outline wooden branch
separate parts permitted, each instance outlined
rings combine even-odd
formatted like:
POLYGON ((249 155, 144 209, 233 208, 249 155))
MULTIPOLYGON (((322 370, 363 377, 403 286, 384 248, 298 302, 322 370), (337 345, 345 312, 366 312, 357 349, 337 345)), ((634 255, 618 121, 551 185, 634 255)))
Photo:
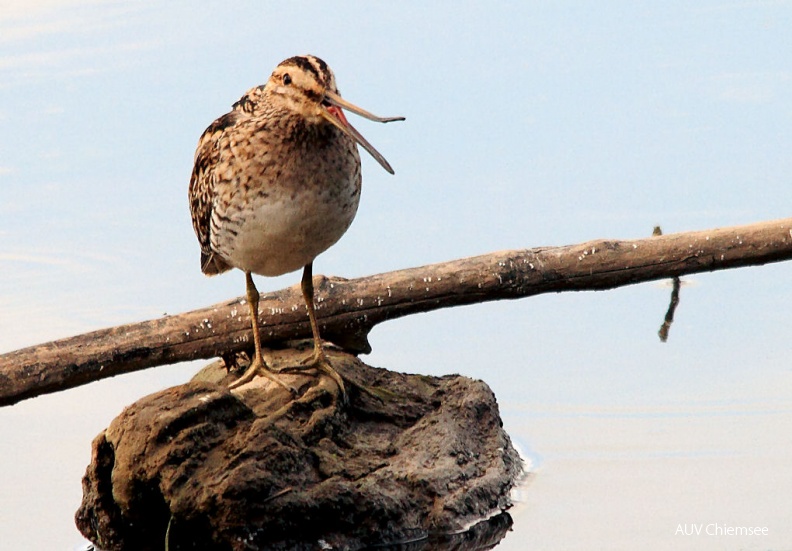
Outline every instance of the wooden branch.
MULTIPOLYGON (((597 240, 575 245, 500 252, 351 280, 320 278, 316 283, 317 312, 324 337, 354 352, 370 352, 367 335, 373 326, 386 320, 442 308, 496 300, 526 297, 548 292, 600 290, 676 276, 792 259, 792 218, 744 226, 665 235, 635 240, 597 240)), ((9 405, 30 397, 153 366, 211 357, 251 348, 250 320, 244 299, 239 299, 178 315, 105 329, 0 355, 0 405, 9 405)), ((271 343, 310 337, 310 329, 298 285, 261 297, 262 342, 271 343)))

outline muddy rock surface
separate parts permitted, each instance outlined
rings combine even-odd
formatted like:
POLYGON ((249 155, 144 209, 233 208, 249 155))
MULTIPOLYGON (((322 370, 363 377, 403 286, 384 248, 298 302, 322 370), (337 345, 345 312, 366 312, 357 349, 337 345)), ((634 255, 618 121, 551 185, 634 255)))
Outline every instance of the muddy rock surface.
MULTIPOLYGON (((339 351, 328 351, 331 361, 347 382, 347 402, 342 400, 332 379, 301 374, 281 374, 282 379, 301 390, 298 398, 262 376, 230 392, 226 387, 225 370, 216 365, 189 383, 152 394, 127 407, 93 442, 92 460, 83 479, 84 498, 75 518, 80 531, 102 550, 167 550, 360 549, 375 545, 400 543, 399 549, 440 549, 440 544, 425 547, 421 542, 452 542, 444 548, 464 548, 450 534, 463 532, 482 518, 494 519, 470 533, 482 544, 471 548, 484 549, 496 544, 511 523, 508 514, 491 516, 509 507, 509 493, 523 467, 502 426, 495 397, 485 383, 460 376, 433 377, 401 374, 365 365, 355 357, 339 351)), ((275 368, 296 364, 307 352, 289 349, 267 358, 275 368)))

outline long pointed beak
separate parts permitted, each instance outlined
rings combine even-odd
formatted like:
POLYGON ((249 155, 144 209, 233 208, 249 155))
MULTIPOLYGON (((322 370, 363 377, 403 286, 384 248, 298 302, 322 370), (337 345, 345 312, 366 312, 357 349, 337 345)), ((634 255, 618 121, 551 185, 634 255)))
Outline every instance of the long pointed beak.
POLYGON ((394 174, 394 170, 383 156, 349 123, 341 109, 346 109, 351 112, 373 121, 385 123, 389 122, 406 120, 404 117, 379 117, 345 100, 338 95, 330 91, 326 91, 320 112, 322 116, 343 132, 354 140, 359 144, 390 174, 394 174), (330 104, 330 107, 326 107, 324 103, 330 104))

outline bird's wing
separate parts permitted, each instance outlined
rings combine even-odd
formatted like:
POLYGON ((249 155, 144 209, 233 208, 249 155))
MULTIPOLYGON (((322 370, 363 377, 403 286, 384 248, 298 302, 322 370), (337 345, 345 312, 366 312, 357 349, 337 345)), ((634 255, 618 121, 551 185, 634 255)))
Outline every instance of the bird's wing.
POLYGON ((217 175, 216 171, 220 158, 219 142, 223 134, 236 123, 241 113, 236 109, 214 121, 205 131, 199 141, 195 156, 194 165, 189 188, 189 196, 193 227, 200 243, 201 253, 201 268, 204 274, 209 275, 219 274, 232 268, 211 247, 211 220, 217 175))

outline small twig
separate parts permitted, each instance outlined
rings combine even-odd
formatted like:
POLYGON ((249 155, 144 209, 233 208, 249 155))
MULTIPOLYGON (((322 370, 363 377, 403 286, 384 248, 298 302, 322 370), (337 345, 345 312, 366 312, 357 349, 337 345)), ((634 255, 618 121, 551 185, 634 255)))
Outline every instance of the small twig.
POLYGON ((269 496, 260 502, 262 504, 276 499, 280 497, 293 491, 293 487, 290 486, 282 489, 279 491, 269 496))
MULTIPOLYGON (((679 303, 679 296, 681 285, 680 277, 676 276, 672 278, 673 285, 669 306, 666 313, 664 321, 659 330, 658 333, 660 339, 663 343, 667 342, 668 337, 671 325, 673 323, 675 311, 679 303)), ((662 230, 660 226, 655 226, 653 232, 653 236, 662 236, 662 230)))
POLYGON ((681 285, 680 277, 673 277, 673 287, 669 307, 666 313, 664 322, 658 332, 661 342, 667 342, 670 327, 673 322, 675 310, 679 303, 679 293, 681 285))
POLYGON ((165 540, 164 551, 169 551, 170 547, 169 548, 171 526, 174 516, 171 514, 166 530, 165 535, 165 540))

